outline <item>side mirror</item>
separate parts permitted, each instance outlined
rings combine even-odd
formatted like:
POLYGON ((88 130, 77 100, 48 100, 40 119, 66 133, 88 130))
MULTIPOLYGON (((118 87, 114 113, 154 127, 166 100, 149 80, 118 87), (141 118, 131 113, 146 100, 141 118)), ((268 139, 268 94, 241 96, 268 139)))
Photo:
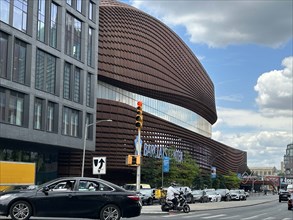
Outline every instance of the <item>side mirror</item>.
POLYGON ((50 187, 46 186, 42 188, 42 192, 46 195, 48 195, 49 188, 50 187))

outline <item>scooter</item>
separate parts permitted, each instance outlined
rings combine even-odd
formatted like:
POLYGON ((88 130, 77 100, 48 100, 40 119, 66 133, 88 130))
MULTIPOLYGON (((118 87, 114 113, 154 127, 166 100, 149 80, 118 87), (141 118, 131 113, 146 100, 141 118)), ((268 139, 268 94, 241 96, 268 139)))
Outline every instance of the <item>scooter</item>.
POLYGON ((169 200, 166 200, 162 202, 161 206, 161 210, 165 212, 172 210, 182 211, 181 210, 185 213, 189 213, 190 211, 190 207, 187 203, 187 201, 183 192, 180 192, 180 194, 175 196, 177 199, 178 200, 178 204, 176 208, 174 206, 173 202, 169 200))

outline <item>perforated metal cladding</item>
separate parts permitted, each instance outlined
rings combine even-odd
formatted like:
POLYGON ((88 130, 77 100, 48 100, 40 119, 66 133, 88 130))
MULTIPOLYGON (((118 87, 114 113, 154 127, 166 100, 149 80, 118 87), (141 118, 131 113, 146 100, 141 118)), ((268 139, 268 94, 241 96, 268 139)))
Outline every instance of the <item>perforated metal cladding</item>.
MULTIPOLYGON (((190 50, 175 33, 159 21, 152 17, 130 6, 111 0, 106 1, 102 0, 100 4, 98 78, 99 80, 128 91, 175 104, 186 108, 197 113, 214 125, 217 119, 213 84, 201 64, 190 50)), ((117 182, 133 182, 133 173, 136 169, 125 165, 126 156, 134 153, 134 140, 137 134, 135 124, 136 108, 117 101, 97 99, 97 120, 112 119, 111 123, 98 123, 96 129, 96 152, 86 152, 85 176, 92 176, 92 156, 105 156, 107 160, 107 174, 103 178, 117 182)), ((224 157, 218 157, 213 163, 219 173, 226 174, 230 171, 239 171, 246 169, 246 152, 225 145, 152 115, 144 112, 143 126, 141 135, 144 143, 155 144, 167 147, 171 145, 183 151, 187 151, 196 161, 204 173, 209 173, 212 159, 225 153, 224 157)), ((60 171, 59 176, 80 175, 82 151, 66 151, 60 153, 59 161, 60 171)), ((142 159, 147 161, 147 156, 142 159)))
POLYGON ((99 80, 130 91, 153 98, 169 102, 189 109, 199 114, 212 124, 216 122, 217 118, 214 95, 214 87, 211 80, 198 60, 191 51, 177 35, 165 25, 156 19, 134 8, 115 1, 101 1, 100 7, 99 54, 98 76, 99 80))

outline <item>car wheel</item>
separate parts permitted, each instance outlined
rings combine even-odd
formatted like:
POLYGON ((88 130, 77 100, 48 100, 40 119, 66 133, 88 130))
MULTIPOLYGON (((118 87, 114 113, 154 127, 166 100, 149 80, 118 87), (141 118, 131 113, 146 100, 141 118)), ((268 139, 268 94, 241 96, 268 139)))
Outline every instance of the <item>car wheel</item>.
POLYGON ((100 213, 100 219, 103 220, 109 220, 107 219, 116 220, 120 220, 121 216, 121 213, 119 208, 115 205, 109 204, 102 208, 102 209, 100 213))
POLYGON ((9 213, 12 220, 28 220, 32 214, 32 210, 31 206, 28 202, 24 201, 18 201, 14 203, 13 203, 10 209, 9 213))

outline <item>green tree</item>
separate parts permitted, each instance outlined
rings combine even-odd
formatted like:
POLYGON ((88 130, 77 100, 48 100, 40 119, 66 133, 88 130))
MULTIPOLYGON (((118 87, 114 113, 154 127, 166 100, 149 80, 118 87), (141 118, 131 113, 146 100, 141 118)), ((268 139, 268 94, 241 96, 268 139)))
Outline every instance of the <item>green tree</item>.
POLYGON ((143 158, 143 162, 141 168, 141 182, 150 184, 151 186, 157 188, 161 186, 162 165, 162 160, 155 158, 143 158))
MULTIPOLYGON (((177 162, 174 158, 170 158, 170 163, 169 172, 164 174, 163 178, 164 182, 164 187, 169 186, 172 181, 176 181, 178 184, 186 186, 192 186, 195 180, 199 175, 200 172, 199 167, 194 159, 193 160, 188 152, 184 152, 184 158, 183 162, 177 162)), ((148 183, 154 187, 160 187, 162 184, 162 160, 153 158, 144 158, 143 164, 141 169, 142 177, 142 182, 148 183)))
POLYGON ((238 177, 236 173, 229 171, 228 175, 224 175, 225 183, 225 184, 228 189, 235 188, 239 188, 240 186, 241 181, 238 177))

